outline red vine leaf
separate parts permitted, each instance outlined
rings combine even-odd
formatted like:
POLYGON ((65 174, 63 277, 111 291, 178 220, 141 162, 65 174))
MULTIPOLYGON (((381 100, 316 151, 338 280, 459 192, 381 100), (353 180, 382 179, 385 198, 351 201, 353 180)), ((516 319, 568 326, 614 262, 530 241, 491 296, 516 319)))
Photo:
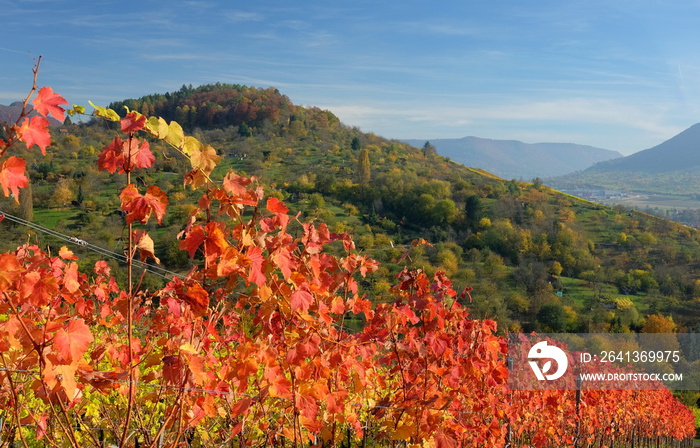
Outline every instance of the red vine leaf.
POLYGON ((78 257, 74 255, 74 253, 65 246, 62 246, 60 250, 59 251, 59 257, 65 260, 78 260, 78 257))
POLYGON ((248 281, 252 282, 259 286, 264 285, 267 281, 264 270, 264 264, 265 260, 261 248, 256 246, 248 246, 246 254, 251 263, 249 272, 248 281))
POLYGON ((203 250, 206 256, 206 260, 210 263, 214 262, 222 255, 229 245, 221 228, 220 223, 214 222, 209 222, 206 227, 198 226, 193 226, 180 243, 180 249, 188 251, 192 259, 196 251, 204 243, 203 250))
POLYGON ((22 283, 20 287, 20 296, 24 299, 29 299, 30 303, 39 306, 44 306, 48 304, 55 295, 59 293, 60 287, 56 278, 52 276, 42 276, 38 271, 31 271, 22 277, 22 283))
POLYGON ((147 223, 152 213, 154 214, 159 224, 161 224, 168 204, 168 199, 166 194, 156 186, 149 186, 146 195, 141 196, 134 184, 129 184, 120 195, 123 210, 127 212, 126 218, 128 224, 139 220, 143 225, 147 223))
POLYGON ((305 290, 298 290, 291 294, 290 304, 292 311, 296 311, 305 312, 309 309, 313 301, 313 296, 309 291, 305 290))
POLYGON ((98 157, 98 171, 106 170, 111 173, 114 173, 118 168, 121 169, 124 163, 124 159, 122 153, 123 141, 116 135, 112 142, 108 145, 104 147, 102 152, 98 157))
POLYGON ((41 88, 33 102, 33 107, 37 112, 46 117, 50 114, 51 115, 58 120, 62 122, 65 120, 65 109, 59 106, 62 104, 68 105, 67 100, 60 95, 54 92, 51 87, 46 86, 41 88))
POLYGON ((77 263, 70 263, 65 270, 63 283, 66 289, 70 293, 74 293, 80 288, 80 284, 78 280, 78 267, 77 263))
POLYGON ((122 132, 129 133, 135 132, 140 130, 144 128, 146 122, 146 118, 145 116, 134 111, 127 114, 121 121, 121 128, 122 132))
POLYGON ((244 195, 246 191, 248 186, 252 183, 252 179, 243 176, 239 176, 232 172, 229 172, 225 177, 223 181, 223 186, 225 191, 230 194, 234 194, 240 196, 244 195))
POLYGON ((231 417, 237 417, 245 413, 252 404, 252 399, 249 397, 244 397, 231 406, 231 417))
POLYGON ((179 385, 181 381, 182 371, 184 364, 180 356, 169 355, 162 358, 163 368, 162 372, 163 378, 166 384, 179 385))
POLYGON ((457 442, 453 437, 442 430, 438 430, 435 436, 436 448, 458 448, 459 444, 457 442))
POLYGON ((44 413, 39 416, 36 422, 36 441, 40 440, 47 435, 48 421, 48 414, 44 413))
POLYGON ((121 173, 134 168, 148 168, 154 163, 155 158, 150 149, 149 142, 133 138, 123 140, 117 136, 113 140, 110 144, 104 147, 102 152, 98 158, 98 167, 99 171, 106 170, 111 173, 118 171, 121 173))
POLYGON ((194 258, 194 254, 199 248, 205 239, 204 228, 198 225, 191 228, 187 233, 184 239, 180 243, 180 249, 185 250, 190 254, 190 258, 194 258))
POLYGON ((150 150, 150 146, 148 142, 144 140, 134 139, 129 139, 125 144, 123 149, 125 157, 129 155, 129 169, 138 168, 147 168, 152 166, 155 161, 155 157, 150 150))
POLYGON ((198 283, 192 283, 188 287, 186 292, 182 298, 188 304, 189 304, 192 311, 196 316, 203 316, 209 305, 209 295, 205 289, 198 283))

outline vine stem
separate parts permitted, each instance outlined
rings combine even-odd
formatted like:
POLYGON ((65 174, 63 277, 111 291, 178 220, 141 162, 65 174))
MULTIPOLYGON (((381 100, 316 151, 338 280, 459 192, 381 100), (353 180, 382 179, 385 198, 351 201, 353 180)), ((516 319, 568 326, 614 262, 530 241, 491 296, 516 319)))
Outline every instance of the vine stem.
MULTIPOLYGON (((8 371, 7 378, 10 385, 11 392, 13 399, 13 416, 18 429, 19 436, 23 446, 26 448, 29 448, 23 432, 21 428, 20 411, 19 397, 11 374, 8 371)), ((3 355, 0 359, 2 362, 4 368, 7 369, 4 356, 3 355)))
MULTIPOLYGON (((133 330, 133 257, 133 243, 132 238, 133 222, 127 223, 127 256, 126 260, 127 266, 127 283, 128 287, 127 308, 127 333, 128 355, 129 380, 128 393, 128 400, 125 420, 119 446, 122 448, 125 446, 128 436, 128 432, 132 416, 135 397, 135 375, 133 359, 133 346, 132 342, 133 330)), ((127 185, 131 185, 131 167, 128 163, 125 167, 127 185)), ((133 135, 130 134, 127 144, 128 152, 127 160, 131 161, 131 152, 133 135)))
POLYGON ((0 123, 0 126, 7 131, 7 135, 8 141, 3 143, 0 147, 0 157, 2 157, 9 148, 15 144, 17 137, 17 131, 20 121, 29 115, 30 112, 27 108, 32 97, 38 88, 37 82, 40 64, 43 56, 39 56, 32 70, 33 74, 33 82, 32 87, 29 93, 22 103, 22 109, 18 117, 13 126, 7 127, 4 123, 0 123))

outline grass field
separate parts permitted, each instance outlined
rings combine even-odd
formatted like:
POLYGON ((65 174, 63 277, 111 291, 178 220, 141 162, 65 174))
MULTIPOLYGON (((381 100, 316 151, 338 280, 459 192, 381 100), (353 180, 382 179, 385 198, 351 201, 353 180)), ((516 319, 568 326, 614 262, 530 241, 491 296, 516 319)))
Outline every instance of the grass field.
POLYGON ((75 218, 79 210, 72 208, 68 209, 35 209, 34 214, 34 222, 39 222, 45 227, 52 229, 55 229, 60 223, 63 227, 69 225, 75 218))
POLYGON ((565 277, 560 277, 559 280, 564 288, 562 299, 565 304, 573 305, 575 308, 584 309, 589 301, 595 298, 596 293, 608 299, 622 299, 627 298, 633 303, 640 313, 644 313, 648 309, 648 305, 642 295, 630 295, 620 294, 616 287, 609 285, 600 286, 600 289, 593 289, 590 284, 584 280, 565 277))

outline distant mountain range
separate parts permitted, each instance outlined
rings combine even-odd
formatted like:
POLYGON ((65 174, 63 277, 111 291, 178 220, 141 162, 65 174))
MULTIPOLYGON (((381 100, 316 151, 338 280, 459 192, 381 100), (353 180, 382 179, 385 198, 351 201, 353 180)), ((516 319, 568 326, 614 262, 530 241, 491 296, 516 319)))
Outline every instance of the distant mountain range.
MULTIPOLYGON (((567 143, 540 143, 530 144, 513 140, 496 140, 473 137, 466 137, 458 139, 435 139, 430 141, 439 154, 450 158, 465 165, 486 170, 506 179, 514 179, 530 180, 536 177, 542 178, 559 176, 586 169, 599 162, 622 157, 619 152, 590 146, 567 143)), ((426 140, 402 140, 410 145, 421 147, 425 144, 426 140)))
MULTIPOLYGON (((9 123, 14 123, 20 115, 22 111, 23 104, 20 100, 12 103, 8 106, 0 104, 0 122, 9 123)), ((55 126, 62 124, 61 122, 57 120, 52 117, 49 117, 50 125, 55 126)))
POLYGON ((598 163, 583 171, 545 180, 547 184, 555 188, 569 190, 597 188, 677 195, 700 195, 700 123, 692 126, 675 136, 653 147, 625 157, 598 163))
POLYGON ((0 104, 0 121, 7 123, 11 123, 15 121, 20 114, 22 110, 22 104, 24 103, 18 101, 11 104, 7 106, 0 104))
POLYGON ((659 173, 696 171, 700 169, 700 122, 658 145, 622 158, 600 162, 585 171, 589 172, 618 172, 659 173))

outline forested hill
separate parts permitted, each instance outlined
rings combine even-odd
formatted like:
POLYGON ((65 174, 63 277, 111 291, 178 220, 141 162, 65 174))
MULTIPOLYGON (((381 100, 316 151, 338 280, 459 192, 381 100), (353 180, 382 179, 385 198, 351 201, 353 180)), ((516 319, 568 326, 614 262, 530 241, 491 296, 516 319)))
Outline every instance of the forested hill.
POLYGON ((138 99, 131 99, 113 103, 109 107, 121 113, 125 106, 149 116, 153 115, 160 116, 169 121, 174 120, 181 124, 184 130, 190 131, 195 128, 210 129, 243 125, 257 128, 267 122, 273 122, 293 120, 295 107, 288 98, 274 88, 264 89, 233 84, 218 84, 195 87, 185 85, 178 91, 171 93, 149 95, 138 99))
MULTIPOLYGON (((216 149, 223 159, 213 176, 222 176, 226 169, 258 177, 268 195, 279 197, 304 218, 325 222, 332 232, 350 232, 361 251, 382 263, 380 269, 363 280, 361 288, 373 302, 387 299, 397 273, 408 264, 432 273, 439 269, 447 273, 458 291, 473 288, 464 298, 475 317, 496 317, 501 329, 593 332, 643 330, 648 323, 646 315, 659 314, 671 325, 689 332, 700 320, 700 235, 696 230, 636 212, 605 207, 560 193, 540 184, 504 180, 483 171, 465 167, 437 154, 430 146, 418 148, 343 125, 330 111, 296 106, 276 90, 217 84, 124 101, 110 105, 123 114, 123 107, 182 121, 189 132, 216 149), (415 238, 423 238, 433 245, 411 245, 415 238)), ((117 212, 122 178, 96 169, 96 157, 115 136, 101 123, 71 124, 56 132, 56 144, 44 158, 36 151, 24 151, 32 181, 31 196, 17 204, 9 198, 0 202, 0 210, 38 222, 58 233, 121 253, 124 218, 117 212)), ((150 148, 157 158, 153 167, 134 181, 139 185, 158 185, 171 199, 163 227, 148 229, 156 237, 156 252, 166 269, 181 272, 189 269, 188 253, 180 251, 177 235, 193 208, 191 192, 183 187, 183 174, 189 171, 185 161, 162 144, 154 141, 150 148)), ((9 224, 7 220, 0 223, 0 239, 8 250, 29 238, 54 247, 67 243, 40 232, 9 224)), ((87 268, 97 258, 83 246, 75 245, 87 268)), ((145 276, 143 285, 152 287, 163 278, 145 276)))

